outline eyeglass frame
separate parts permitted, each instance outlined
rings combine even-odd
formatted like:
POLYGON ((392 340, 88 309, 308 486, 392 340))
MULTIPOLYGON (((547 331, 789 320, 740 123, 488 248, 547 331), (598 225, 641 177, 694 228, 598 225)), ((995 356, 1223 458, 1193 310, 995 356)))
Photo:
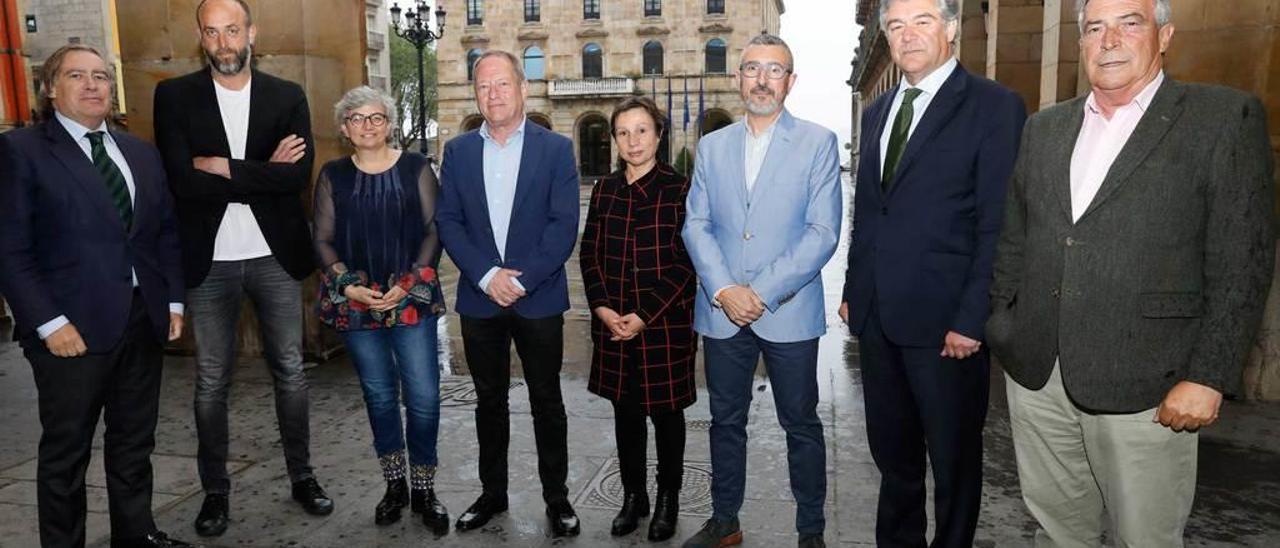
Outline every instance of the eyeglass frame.
POLYGON ((768 80, 780 80, 786 78, 787 75, 793 72, 793 68, 779 63, 770 62, 765 64, 755 61, 740 64, 738 68, 740 74, 746 78, 758 78, 760 74, 764 74, 768 80), (775 66, 782 71, 776 76, 771 73, 775 66), (748 74, 748 71, 756 71, 755 75, 748 74))
POLYGON ((353 126, 358 127, 364 126, 366 121, 374 128, 379 128, 385 126, 390 120, 389 116, 383 113, 378 112, 367 115, 356 113, 349 115, 344 118, 344 122, 353 126), (374 121, 376 118, 380 118, 381 122, 374 121))

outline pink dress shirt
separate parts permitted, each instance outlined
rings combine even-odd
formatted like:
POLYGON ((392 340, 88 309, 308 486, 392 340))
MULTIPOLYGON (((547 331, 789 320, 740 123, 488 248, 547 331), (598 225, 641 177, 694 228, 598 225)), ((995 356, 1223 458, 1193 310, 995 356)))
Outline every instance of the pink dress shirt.
POLYGON ((1079 220, 1094 198, 1105 179, 1113 163, 1134 131, 1165 78, 1162 71, 1128 104, 1117 109, 1108 120, 1096 103, 1095 95, 1091 92, 1085 103, 1083 123, 1074 148, 1070 169, 1071 202, 1073 223, 1079 220))

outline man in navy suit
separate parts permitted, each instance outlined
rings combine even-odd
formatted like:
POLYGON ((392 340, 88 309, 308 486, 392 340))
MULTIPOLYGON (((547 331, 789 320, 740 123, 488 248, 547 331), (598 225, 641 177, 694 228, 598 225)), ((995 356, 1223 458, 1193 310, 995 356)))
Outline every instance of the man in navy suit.
POLYGON ((460 316, 465 355, 477 392, 476 426, 479 444, 479 473, 483 488, 480 498, 456 521, 459 531, 482 527, 493 515, 507 510, 507 452, 510 435, 508 399, 512 339, 521 358, 532 411, 544 501, 554 536, 576 535, 581 527, 567 497, 567 421, 559 384, 563 349, 563 313, 569 306, 565 265, 577 242, 579 209, 579 182, 570 140, 527 121, 523 107, 528 88, 518 59, 508 52, 490 49, 473 65, 475 100, 485 120, 478 130, 460 135, 446 144, 441 172, 442 190, 436 220, 445 249, 460 271, 456 308, 460 316))
POLYGON ((879 24, 887 37, 893 61, 904 75, 903 81, 865 110, 847 274, 840 314, 859 341, 869 443, 874 459, 882 475, 876 529, 877 543, 883 546, 924 546, 926 530, 925 457, 933 469, 936 531, 932 546, 971 546, 977 521, 982 485, 982 430, 988 404, 989 364, 983 330, 988 314, 994 252, 1003 214, 1003 202, 1025 116, 1025 105, 1012 91, 968 72, 952 57, 960 4, 955 0, 890 0, 880 3, 879 24))
POLYGON ((153 451, 164 344, 182 333, 184 289, 177 226, 160 156, 154 147, 108 127, 114 78, 107 63, 95 49, 82 45, 67 45, 54 52, 44 64, 40 78, 44 123, 0 135, 0 289, 8 298, 16 320, 15 335, 34 371, 42 433, 38 451, 37 498, 41 544, 47 547, 85 546, 86 475, 99 414, 106 422, 103 450, 110 510, 112 546, 188 546, 157 531, 151 511, 153 451))

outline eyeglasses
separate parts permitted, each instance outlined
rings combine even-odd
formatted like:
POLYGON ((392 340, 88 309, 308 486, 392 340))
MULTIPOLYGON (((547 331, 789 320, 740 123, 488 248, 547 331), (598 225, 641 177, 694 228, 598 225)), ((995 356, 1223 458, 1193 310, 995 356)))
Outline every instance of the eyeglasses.
POLYGON ((777 63, 762 64, 754 61, 742 64, 739 68, 739 71, 742 76, 748 78, 757 78, 763 72, 770 80, 778 80, 783 78, 793 70, 777 63))
POLYGON ((381 127, 388 122, 388 117, 384 114, 380 113, 376 113, 368 115, 358 114, 352 114, 345 118, 345 121, 351 125, 356 126, 364 125, 366 121, 374 127, 381 127))

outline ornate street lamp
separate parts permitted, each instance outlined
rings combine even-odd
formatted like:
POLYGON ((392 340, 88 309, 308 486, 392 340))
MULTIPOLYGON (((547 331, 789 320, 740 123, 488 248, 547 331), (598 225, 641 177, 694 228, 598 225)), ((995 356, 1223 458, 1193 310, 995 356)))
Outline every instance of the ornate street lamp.
POLYGON ((434 32, 430 29, 429 10, 426 0, 416 0, 416 5, 404 12, 404 23, 402 27, 401 16, 402 9, 395 2, 390 10, 393 27, 396 35, 410 42, 417 49, 418 87, 418 110, 420 150, 425 156, 428 152, 426 130, 427 122, 425 96, 424 51, 427 45, 442 38, 444 32, 446 12, 441 6, 434 11, 437 27, 434 32))

